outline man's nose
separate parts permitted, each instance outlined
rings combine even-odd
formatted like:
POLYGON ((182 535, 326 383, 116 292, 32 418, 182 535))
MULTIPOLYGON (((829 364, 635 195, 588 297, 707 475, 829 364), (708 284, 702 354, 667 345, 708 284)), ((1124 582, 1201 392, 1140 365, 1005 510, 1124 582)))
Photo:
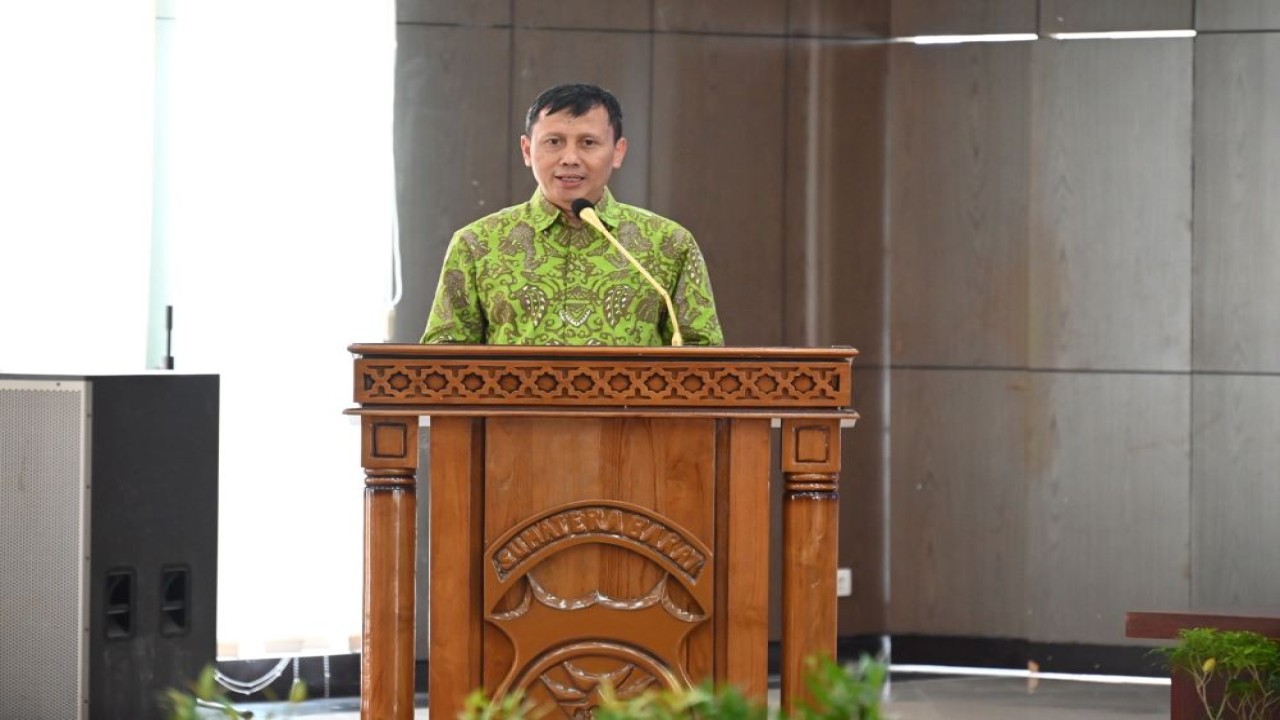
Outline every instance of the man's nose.
POLYGON ((572 145, 568 145, 560 155, 560 163, 564 165, 575 165, 579 164, 579 161, 577 149, 572 145))

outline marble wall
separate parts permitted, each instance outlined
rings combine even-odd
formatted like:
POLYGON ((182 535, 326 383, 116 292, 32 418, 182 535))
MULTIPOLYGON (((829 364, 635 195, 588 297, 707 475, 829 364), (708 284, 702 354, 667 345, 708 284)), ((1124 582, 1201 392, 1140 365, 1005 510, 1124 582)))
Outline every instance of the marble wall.
POLYGON ((1123 616, 1130 609, 1198 604, 1263 604, 1280 592, 1280 574, 1265 552, 1280 543, 1277 461, 1280 452, 1280 9, 1268 0, 1086 2, 1079 0, 651 0, 400 0, 395 151, 406 282, 395 335, 410 342, 420 334, 451 230, 483 214, 526 198, 535 186, 518 153, 524 110, 538 91, 559 81, 596 81, 620 96, 631 150, 612 187, 619 198, 675 218, 693 230, 707 257, 730 345, 853 345, 862 352, 855 371, 859 426, 846 432, 840 563, 854 570, 854 595, 839 602, 842 635, 890 633, 1124 645, 1123 616), (1034 32, 1036 41, 942 45, 886 42, 892 36, 1034 32), (1059 39, 1059 33, 1199 29, 1195 38, 1059 39))

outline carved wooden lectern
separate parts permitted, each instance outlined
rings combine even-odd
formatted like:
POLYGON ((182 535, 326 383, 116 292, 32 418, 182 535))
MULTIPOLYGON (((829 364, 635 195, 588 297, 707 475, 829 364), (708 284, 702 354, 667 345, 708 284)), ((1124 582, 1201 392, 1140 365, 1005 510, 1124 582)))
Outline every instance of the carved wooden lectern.
POLYGON ((787 710, 802 696, 805 658, 835 652, 835 592, 840 422, 857 418, 851 407, 852 349, 541 347, 355 344, 355 414, 362 416, 362 464, 366 473, 362 719, 375 720, 413 717, 416 480, 419 416, 430 416, 430 601, 429 700, 432 717, 451 720, 473 688, 501 694, 517 690, 572 717, 588 715, 605 683, 621 696, 715 680, 763 700, 767 689, 770 421, 781 419, 783 488, 782 700, 787 710))

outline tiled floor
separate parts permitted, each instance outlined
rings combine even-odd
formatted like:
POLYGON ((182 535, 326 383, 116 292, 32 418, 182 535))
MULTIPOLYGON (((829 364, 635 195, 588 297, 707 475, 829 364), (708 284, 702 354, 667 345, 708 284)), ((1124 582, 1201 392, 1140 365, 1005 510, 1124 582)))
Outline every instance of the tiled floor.
MULTIPOLYGON (((892 676, 884 709, 886 720, 1153 720, 1167 718, 1169 713, 1168 685, 1127 684, 1051 679, 957 676, 939 677, 908 674, 892 676)), ((353 720, 359 716, 357 699, 312 700, 299 706, 247 705, 241 709, 252 711, 254 720, 269 718, 304 717, 308 720, 353 720)), ((419 708, 414 718, 428 718, 427 708, 419 708)))
POLYGON ((988 677, 950 677, 892 682, 886 717, 907 720, 1151 720, 1169 717, 1169 687, 1165 685, 1101 683, 1097 682, 988 677))

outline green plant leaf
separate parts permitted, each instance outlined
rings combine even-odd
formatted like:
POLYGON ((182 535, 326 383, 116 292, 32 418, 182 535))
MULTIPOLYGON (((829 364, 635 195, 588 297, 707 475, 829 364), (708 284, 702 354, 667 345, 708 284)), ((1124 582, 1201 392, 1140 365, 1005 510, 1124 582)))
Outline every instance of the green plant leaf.
POLYGON ((306 700, 308 696, 306 684, 299 678, 295 678, 292 683, 288 694, 288 703, 300 703, 306 700))

